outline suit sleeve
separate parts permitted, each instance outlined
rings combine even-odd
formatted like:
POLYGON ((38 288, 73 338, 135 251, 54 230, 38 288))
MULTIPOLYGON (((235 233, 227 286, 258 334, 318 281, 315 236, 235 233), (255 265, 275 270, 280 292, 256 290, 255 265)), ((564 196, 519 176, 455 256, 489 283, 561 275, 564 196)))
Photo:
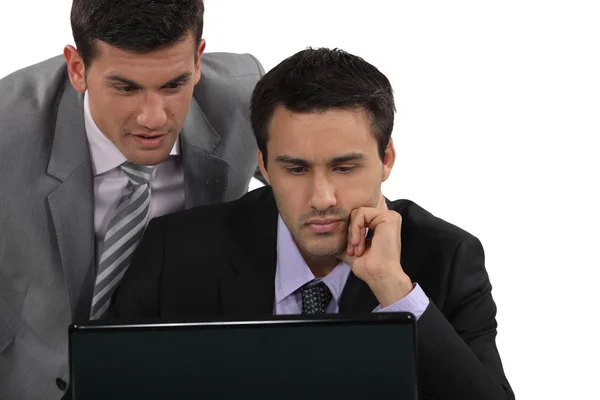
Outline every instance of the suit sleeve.
MULTIPOLYGON (((248 54, 253 60, 255 63, 257 67, 259 76, 261 78, 264 76, 265 72, 264 68, 260 62, 254 55, 250 54, 248 54)), ((262 175, 262 174, 259 167, 257 166, 255 171, 253 177, 258 180, 264 185, 268 185, 268 184, 262 175)))
POLYGON ((473 237, 468 237, 459 244, 454 255, 450 275, 447 300, 443 307, 443 313, 432 301, 418 322, 419 386, 422 398, 477 399, 514 399, 514 395, 505 375, 495 341, 497 324, 495 319, 496 307, 491 294, 491 285, 484 266, 484 254, 480 241, 473 237))
POLYGON ((257 58, 253 55, 252 54, 248 54, 253 60, 256 64, 258 71, 260 77, 264 76, 265 72, 264 68, 257 58))
POLYGON ((162 225, 159 219, 153 219, 149 224, 140 243, 133 256, 132 261, 112 299, 109 314, 110 318, 120 321, 131 321, 160 317, 159 302, 163 267, 164 263, 164 246, 162 225))

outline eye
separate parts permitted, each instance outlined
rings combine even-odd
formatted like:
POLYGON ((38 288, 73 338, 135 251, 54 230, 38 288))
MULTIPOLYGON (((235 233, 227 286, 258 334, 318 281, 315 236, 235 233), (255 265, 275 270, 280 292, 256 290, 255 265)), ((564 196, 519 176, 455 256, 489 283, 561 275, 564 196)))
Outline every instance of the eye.
POLYGON ((181 82, 171 82, 173 83, 169 83, 164 87, 168 90, 172 91, 176 91, 180 89, 183 85, 183 83, 181 82))
POLYGON ((300 175, 306 172, 306 167, 287 167, 286 170, 289 173, 295 175, 300 175))
POLYGON ((129 85, 122 85, 118 86, 115 86, 115 89, 119 92, 123 94, 128 94, 132 93, 137 89, 133 86, 129 85))
POLYGON ((353 166, 337 166, 333 168, 335 171, 343 174, 347 174, 353 171, 356 168, 353 166))

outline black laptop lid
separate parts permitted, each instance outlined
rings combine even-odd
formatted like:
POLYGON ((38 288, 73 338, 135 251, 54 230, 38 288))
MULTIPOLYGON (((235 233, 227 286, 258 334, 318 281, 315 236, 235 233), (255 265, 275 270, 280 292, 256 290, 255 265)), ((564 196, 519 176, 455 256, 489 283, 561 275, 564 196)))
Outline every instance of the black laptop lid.
POLYGON ((332 314, 324 318, 295 316, 275 317, 258 321, 208 322, 126 325, 74 325, 70 327, 70 361, 72 393, 75 400, 111 399, 120 398, 140 399, 293 398, 340 398, 417 399, 416 331, 414 315, 407 313, 373 313, 356 319, 332 314))

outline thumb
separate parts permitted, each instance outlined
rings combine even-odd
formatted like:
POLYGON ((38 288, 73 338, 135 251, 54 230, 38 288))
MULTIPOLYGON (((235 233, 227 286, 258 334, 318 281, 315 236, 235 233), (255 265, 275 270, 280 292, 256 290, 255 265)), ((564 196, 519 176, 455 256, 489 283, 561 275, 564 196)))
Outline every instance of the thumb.
POLYGON ((353 264, 357 257, 356 256, 352 256, 348 254, 347 250, 344 250, 344 251, 336 255, 337 258, 348 265, 352 268, 353 264))

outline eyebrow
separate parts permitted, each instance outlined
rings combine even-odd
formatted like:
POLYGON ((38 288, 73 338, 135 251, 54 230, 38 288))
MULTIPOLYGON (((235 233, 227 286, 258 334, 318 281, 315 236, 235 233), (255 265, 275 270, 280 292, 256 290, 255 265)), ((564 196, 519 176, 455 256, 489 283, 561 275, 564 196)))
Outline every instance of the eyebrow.
MULTIPOLYGON (((124 83, 124 84, 138 88, 143 88, 143 85, 139 84, 132 80, 116 75, 111 75, 107 77, 107 80, 124 83)), ((167 82, 160 87, 168 86, 167 85, 188 80, 192 74, 191 72, 187 72, 167 82)))
POLYGON ((291 164, 305 166, 309 166, 309 162, 306 160, 286 155, 280 155, 275 158, 275 162, 277 163, 284 164, 291 164))
POLYGON ((352 161, 364 160, 365 156, 361 153, 348 153, 348 154, 341 156, 333 158, 329 163, 332 164, 337 164, 352 161))
MULTIPOLYGON (((327 163, 331 165, 334 164, 338 164, 351 161, 364 160, 365 156, 361 153, 349 153, 344 155, 332 158, 327 163)), ((291 164, 303 166, 309 166, 310 162, 304 159, 299 158, 286 155, 280 155, 275 158, 275 162, 282 164, 291 164)))

